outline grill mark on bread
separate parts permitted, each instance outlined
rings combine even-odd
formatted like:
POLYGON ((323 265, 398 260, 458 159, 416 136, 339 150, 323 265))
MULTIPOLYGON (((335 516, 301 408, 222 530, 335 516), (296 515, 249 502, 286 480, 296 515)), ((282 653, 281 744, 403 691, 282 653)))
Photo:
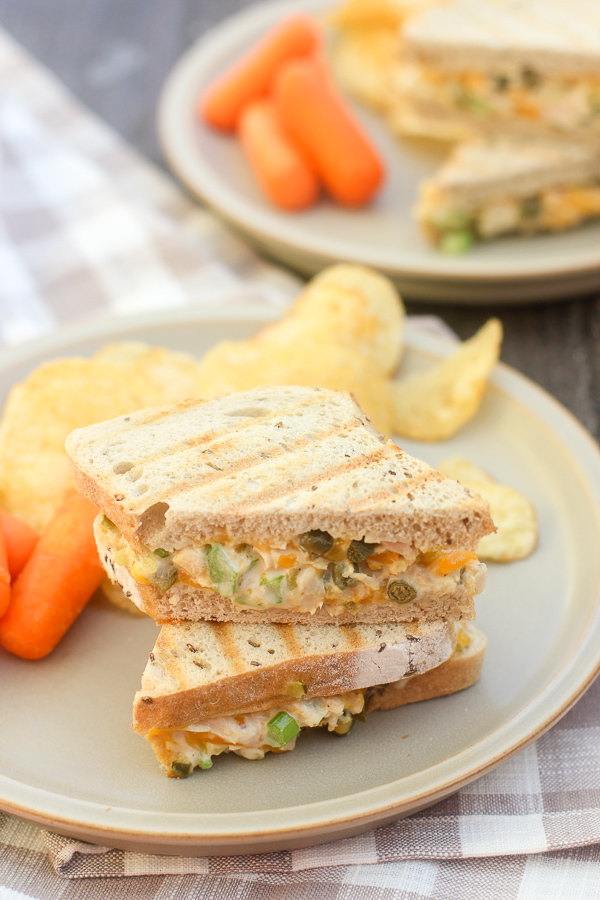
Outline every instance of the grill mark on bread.
MULTIPOLYGON (((218 462, 227 465, 221 470, 214 469, 215 463, 212 459, 205 464, 213 470, 202 475, 202 479, 190 484, 189 479, 172 485, 161 494, 166 501, 178 495, 194 490, 201 486, 207 487, 240 472, 246 473, 253 468, 264 463, 266 459, 272 461, 298 451, 318 441, 325 441, 334 437, 350 433, 350 429, 359 427, 357 420, 352 420, 309 437, 295 437, 292 450, 274 443, 267 456, 263 450, 230 462, 224 460, 215 453, 218 462)), ((336 466, 317 475, 313 474, 303 482, 296 482, 286 490, 276 487, 262 493, 258 502, 262 503, 292 493, 311 488, 316 483, 327 481, 340 472, 349 473, 353 470, 377 461, 383 456, 385 445, 381 445, 374 453, 357 453, 354 457, 346 458, 336 466)), ((231 442, 234 453, 237 448, 237 434, 222 445, 228 449, 227 444, 231 442)), ((138 462, 141 467, 148 464, 148 457, 138 462)), ((181 453, 190 450, 188 446, 182 448, 181 453)), ((163 450, 160 456, 163 461, 166 455, 163 450)))
MULTIPOLYGON (((279 409, 259 417, 253 417, 243 422, 236 423, 235 432, 224 424, 220 431, 212 429, 194 438, 185 438, 169 448, 168 455, 174 456, 206 444, 210 444, 221 439, 225 436, 231 437, 241 431, 251 428, 260 427, 271 419, 276 419, 280 420, 282 415, 293 415, 293 410, 297 410, 314 405, 314 398, 292 404, 283 410, 279 409)), ((174 414, 172 408, 160 408, 147 418, 130 427, 138 428, 157 423, 163 418, 174 414)), ((165 448, 159 445, 155 452, 137 460, 136 465, 142 466, 147 465, 158 459, 165 459, 165 448)), ((177 412, 186 412, 188 407, 198 404, 203 404, 210 401, 191 398, 175 405, 183 408, 177 412)), ((202 452, 212 451, 218 454, 218 449, 211 447, 202 452)), ((243 463, 238 461, 237 466, 242 467, 243 463)))
POLYGON ((279 632, 286 650, 286 651, 290 658, 301 655, 301 648, 296 638, 294 625, 286 624, 278 625, 279 632))
MULTIPOLYGON (((282 387, 244 392, 200 403, 196 400, 148 412, 161 423, 147 428, 148 410, 74 431, 66 441, 72 475, 79 490, 107 514, 139 553, 147 547, 209 542, 226 534, 232 541, 247 541, 249 534, 263 542, 317 528, 345 536, 355 536, 359 530, 370 535, 370 539, 411 541, 417 535, 419 549, 431 549, 448 544, 473 549, 480 538, 494 529, 488 510, 479 496, 469 494, 456 482, 434 476, 430 467, 382 440, 348 393, 296 387, 282 387), (211 429, 213 434, 221 434, 228 415, 252 414, 256 408, 277 420, 260 416, 261 428, 237 431, 240 454, 247 454, 251 437, 254 452, 264 454, 265 462, 245 474, 232 466, 227 476, 196 463, 203 458, 200 451, 190 452, 188 477, 196 488, 171 496, 171 503, 157 501, 172 489, 173 482, 184 480, 184 457, 169 457, 169 445, 211 429), (166 446, 166 458, 148 465, 146 492, 132 487, 126 503, 117 503, 113 496, 129 485, 115 470, 157 452, 162 458, 166 446), (409 503, 398 486, 407 482, 415 487, 415 503, 409 503), (314 445, 293 453, 292 445, 308 435, 315 438, 314 445), (289 493, 296 472, 311 481, 289 493), (333 427, 338 436, 324 441, 316 436, 333 427), (274 450, 279 444, 290 448, 289 456, 274 450), (382 481, 391 489, 382 502, 382 481), (276 428, 285 415, 287 428, 276 428), (266 503, 268 489, 274 499, 266 503)), ((232 439, 243 420, 238 418, 230 424, 232 439)), ((205 456, 220 465, 218 453, 205 456)), ((220 438, 211 440, 216 449, 220 438)))
POLYGON ((241 658, 237 643, 235 639, 235 631, 231 628, 231 624, 226 622, 220 622, 218 623, 213 623, 211 630, 216 641, 223 656, 237 673, 245 671, 247 667, 241 658))
MULTIPOLYGON (((224 514, 232 514, 235 510, 236 515, 248 514, 256 507, 274 500, 281 500, 288 496, 311 491, 313 486, 322 482, 328 482, 339 474, 349 475, 353 471, 358 470, 370 464, 377 463, 383 458, 385 447, 381 447, 374 452, 361 454, 332 466, 318 474, 310 473, 302 481, 294 481, 293 484, 282 486, 277 484, 261 492, 260 496, 253 498, 248 504, 238 501, 224 510, 224 514)), ((221 480, 226 480, 228 472, 234 472, 238 468, 246 472, 254 466, 265 462, 264 457, 249 457, 232 466, 228 471, 209 475, 203 479, 202 486, 209 485, 221 480)), ((175 496, 197 488, 197 484, 181 483, 162 493, 167 502, 175 496)), ((303 446, 299 440, 293 450, 303 446)), ((372 501, 368 500, 365 506, 370 506, 372 501)), ((313 443, 310 439, 305 443, 313 443)))

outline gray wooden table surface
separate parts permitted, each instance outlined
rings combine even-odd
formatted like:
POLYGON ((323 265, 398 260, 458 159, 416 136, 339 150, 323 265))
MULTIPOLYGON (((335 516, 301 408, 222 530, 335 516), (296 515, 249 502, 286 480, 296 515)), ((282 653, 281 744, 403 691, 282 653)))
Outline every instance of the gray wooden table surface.
MULTIPOLYGON (((48 67, 90 108, 100 115, 146 156, 164 167, 155 132, 154 117, 160 87, 179 55, 210 27, 241 7, 250 5, 249 0, 0 0, 0 24, 48 67)), ((463 338, 472 334, 492 313, 501 317, 506 335, 501 358, 545 387, 578 417, 596 438, 600 440, 600 295, 573 300, 513 307, 456 307, 414 304, 410 311, 439 313, 463 338)))

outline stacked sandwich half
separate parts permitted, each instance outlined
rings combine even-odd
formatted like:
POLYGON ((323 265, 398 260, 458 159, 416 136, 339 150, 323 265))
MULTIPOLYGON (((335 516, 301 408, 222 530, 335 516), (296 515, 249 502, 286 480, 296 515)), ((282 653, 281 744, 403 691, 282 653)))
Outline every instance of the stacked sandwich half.
POLYGON ((340 38, 338 76, 350 91, 385 112, 393 131, 453 142, 455 146, 441 169, 421 186, 416 214, 426 236, 448 253, 465 252, 476 240, 486 240, 508 233, 528 234, 570 228, 600 214, 600 5, 597 0, 397 0, 380 8, 367 0, 348 0, 337 13, 340 38))
POLYGON ((149 409, 73 432, 66 444, 76 485, 103 511, 96 523, 96 540, 107 571, 139 607, 163 625, 134 702, 134 728, 149 741, 168 776, 184 776, 212 765, 212 757, 230 751, 250 759, 293 748, 300 729, 322 725, 342 735, 365 713, 452 692, 473 683, 480 672, 486 640, 472 625, 475 595, 483 589, 486 570, 474 554, 480 537, 494 530, 487 506, 479 497, 382 439, 349 394, 310 388, 261 388, 208 401, 190 400, 167 408, 149 409))
POLYGON ((439 173, 422 188, 417 214, 428 236, 445 249, 456 252, 467 248, 474 239, 488 239, 509 232, 555 231, 574 226, 600 213, 600 4, 592 0, 450 0, 427 7, 406 24, 403 35, 404 56, 395 73, 396 89, 404 112, 422 122, 432 121, 459 134, 466 129, 474 134, 469 142, 457 147, 439 173))

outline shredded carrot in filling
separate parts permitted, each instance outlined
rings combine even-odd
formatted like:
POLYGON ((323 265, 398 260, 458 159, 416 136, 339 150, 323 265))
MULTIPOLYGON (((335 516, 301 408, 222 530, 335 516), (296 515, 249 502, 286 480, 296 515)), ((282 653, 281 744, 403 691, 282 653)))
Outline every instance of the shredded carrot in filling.
POLYGON ((469 562, 478 560, 476 554, 471 552, 456 550, 445 554, 439 559, 435 568, 438 574, 443 575, 447 574, 460 568, 469 562))
POLYGON ((283 554, 279 556, 278 563, 282 568, 292 568, 296 563, 296 556, 293 554, 283 554))

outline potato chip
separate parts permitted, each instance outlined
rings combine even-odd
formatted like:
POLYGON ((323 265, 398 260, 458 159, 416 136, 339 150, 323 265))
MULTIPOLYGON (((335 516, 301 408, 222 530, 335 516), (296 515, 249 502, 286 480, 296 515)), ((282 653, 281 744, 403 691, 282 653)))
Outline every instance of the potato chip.
POLYGON ((331 24, 340 29, 360 30, 374 28, 387 28, 395 31, 405 17, 408 9, 415 5, 408 0, 404 3, 397 0, 346 0, 342 4, 330 12, 327 17, 331 24))
POLYGON ((426 372, 414 374, 392 384, 392 402, 393 430, 399 435, 420 441, 440 441, 451 437, 476 413, 486 388, 488 378, 498 359, 502 338, 502 326, 498 319, 490 319, 473 337, 466 341, 449 357, 426 372))
POLYGON ((151 346, 141 342, 120 342, 107 345, 97 352, 93 358, 97 362, 108 362, 125 367, 139 380, 144 383, 144 393, 145 405, 160 405, 167 404, 190 397, 198 396, 198 362, 189 354, 173 351, 163 347, 151 346))
POLYGON ((71 485, 64 447, 66 436, 75 428, 137 409, 144 405, 144 386, 134 378, 123 379, 122 368, 79 358, 50 361, 37 369, 22 383, 11 390, 4 410, 0 441, 0 499, 5 508, 18 514, 35 528, 42 529, 50 520, 64 493, 71 485))
MULTIPOLYGON (((403 341, 404 307, 395 288, 387 278, 361 266, 341 264, 328 268, 311 280, 288 311, 280 320, 261 329, 250 341, 254 352, 264 353, 266 357, 276 356, 283 361, 289 352, 294 356, 306 356, 302 350, 304 344, 311 346, 317 343, 324 348, 343 346, 353 354, 367 359, 375 373, 390 374, 396 369, 402 355, 403 341), (282 353, 280 348, 289 348, 282 353)), ((241 347, 248 342, 241 341, 236 346, 241 347)), ((305 365, 310 366, 312 361, 306 359, 305 365)))
POLYGON ((206 397, 266 385, 303 385, 350 391, 354 395, 365 412, 383 433, 390 434, 391 416, 389 381, 373 369, 369 360, 345 347, 316 340, 264 344, 257 339, 238 342, 221 342, 200 363, 199 387, 201 396, 206 397))
POLYGON ((396 370, 402 357, 405 310, 397 290, 388 278, 363 266, 340 264, 328 268, 312 279, 299 296, 283 321, 289 323, 289 328, 330 343, 341 344, 353 352, 369 359, 374 369, 385 375, 392 375, 396 370))
POLYGON ((458 480, 463 486, 475 491, 489 502, 492 518, 497 528, 496 533, 485 536, 481 541, 478 548, 478 556, 484 561, 507 562, 524 558, 530 555, 537 545, 538 533, 537 519, 533 505, 525 496, 515 489, 495 482, 487 473, 466 459, 459 457, 452 457, 438 463, 438 470, 449 477, 458 480))
POLYGON ((66 437, 73 429, 104 420, 147 406, 167 404, 197 394, 198 369, 192 357, 136 342, 106 345, 92 360, 77 358, 57 360, 41 365, 24 382, 13 387, 5 405, 0 432, 0 501, 5 508, 18 514, 39 531, 43 529, 52 517, 65 492, 71 485, 64 445, 66 437))
POLYGON ((336 82, 353 97, 377 110, 386 110, 393 104, 394 98, 390 76, 398 48, 398 42, 395 32, 386 28, 369 28, 365 30, 352 30, 339 35, 333 44, 329 53, 329 60, 336 82))

